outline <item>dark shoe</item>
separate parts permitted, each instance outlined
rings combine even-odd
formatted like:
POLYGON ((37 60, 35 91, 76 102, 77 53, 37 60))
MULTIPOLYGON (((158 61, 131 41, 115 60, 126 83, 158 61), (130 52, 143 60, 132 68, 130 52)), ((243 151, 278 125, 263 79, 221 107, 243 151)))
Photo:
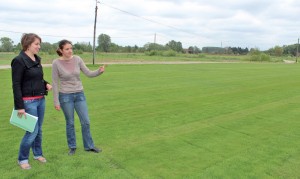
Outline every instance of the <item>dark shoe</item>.
POLYGON ((74 155, 76 150, 76 148, 71 148, 69 151, 68 155, 74 155))
POLYGON ((86 151, 97 153, 102 152, 102 150, 95 147, 87 150, 86 151))

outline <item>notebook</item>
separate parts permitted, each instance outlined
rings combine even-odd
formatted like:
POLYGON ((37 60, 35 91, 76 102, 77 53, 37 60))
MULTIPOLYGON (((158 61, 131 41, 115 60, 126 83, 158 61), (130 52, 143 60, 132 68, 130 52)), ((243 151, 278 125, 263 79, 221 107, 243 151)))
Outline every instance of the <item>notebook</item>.
POLYGON ((26 119, 24 115, 20 119, 17 114, 18 114, 18 110, 14 110, 13 108, 12 114, 10 119, 10 123, 29 132, 33 132, 38 119, 39 118, 30 114, 26 113, 26 119))

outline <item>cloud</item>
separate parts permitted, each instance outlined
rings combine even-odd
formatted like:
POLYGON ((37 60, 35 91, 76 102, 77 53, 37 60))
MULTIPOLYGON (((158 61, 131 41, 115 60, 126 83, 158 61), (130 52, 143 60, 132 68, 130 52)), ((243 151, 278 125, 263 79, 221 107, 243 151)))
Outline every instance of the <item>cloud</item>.
MULTIPOLYGON (((108 34, 114 43, 121 45, 135 45, 142 46, 147 43, 156 41, 157 43, 166 44, 169 40, 181 41, 185 48, 189 46, 196 46, 200 47, 207 46, 236 46, 252 48, 257 47, 264 50, 279 45, 284 45, 296 43, 299 33, 300 22, 298 20, 298 13, 300 9, 300 2, 293 0, 268 0, 264 1, 258 0, 246 0, 242 1, 234 0, 223 0, 225 1, 213 0, 208 1, 200 0, 187 0, 183 1, 175 0, 129 0, 125 1, 115 0, 108 1, 104 0, 98 3, 97 30, 97 36, 103 33, 108 34)), ((66 37, 74 42, 92 42, 96 1, 92 1, 72 0, 73 1, 61 0, 44 1, 24 0, 21 3, 17 0, 2 0, 0 8, 0 36, 7 36, 18 42, 22 32, 35 32, 42 36, 43 41, 56 42, 66 37)))

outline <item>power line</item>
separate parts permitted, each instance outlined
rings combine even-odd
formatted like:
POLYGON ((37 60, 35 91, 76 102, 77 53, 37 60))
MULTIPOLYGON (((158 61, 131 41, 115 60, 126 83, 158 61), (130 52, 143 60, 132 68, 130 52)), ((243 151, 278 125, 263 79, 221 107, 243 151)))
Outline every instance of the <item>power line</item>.
POLYGON ((191 35, 199 36, 198 34, 192 33, 182 29, 180 29, 176 27, 170 25, 164 24, 160 22, 150 19, 143 17, 127 11, 120 9, 104 3, 100 2, 100 4, 102 4, 108 7, 119 11, 132 16, 143 19, 150 22, 158 24, 164 26, 168 27, 175 30, 190 34, 191 35))
MULTIPOLYGON (((97 1, 97 3, 104 5, 112 9, 114 9, 126 14, 139 18, 140 18, 149 22, 157 24, 168 27, 169 28, 186 33, 190 35, 196 36, 200 36, 199 35, 182 29, 166 24, 160 22, 147 18, 135 14, 121 9, 110 5, 102 2, 97 1)), ((40 34, 43 36, 54 37, 58 37, 75 38, 94 38, 92 37, 88 37, 70 36, 62 36, 54 35, 44 34, 40 34)), ((1 30, 0 28, 0 31, 5 32, 15 33, 19 33, 21 34, 25 32, 19 32, 13 31, 1 30)), ((119 37, 114 37, 117 38, 119 37)))
MULTIPOLYGON (((110 5, 102 2, 97 1, 97 3, 101 4, 110 8, 135 17, 138 18, 145 20, 149 22, 164 26, 165 26, 172 29, 186 33, 190 35, 199 37, 199 35, 173 26, 156 21, 148 18, 143 17, 139 15, 137 15, 131 12, 124 10, 121 9, 110 5)), ((41 34, 39 35, 49 37, 66 38, 76 38, 89 39, 94 38, 89 36, 84 37, 80 36, 72 36, 54 35, 45 34, 41 34)), ((5 30, 0 29, 0 33, 1 31, 3 32, 16 33, 23 34, 24 32, 13 31, 5 30)), ((128 37, 110 37, 114 39, 123 38, 136 38, 134 37, 126 36, 128 37)))
MULTIPOLYGON (((97 3, 101 4, 113 9, 117 10, 121 12, 135 17, 140 18, 149 22, 158 24, 173 29, 177 31, 180 31, 186 33, 190 35, 198 36, 199 35, 183 30, 176 27, 159 22, 154 20, 143 17, 127 11, 120 9, 116 7, 114 7, 110 5, 97 1, 97 3)), ((67 38, 81 38, 85 39, 89 38, 93 38, 94 37, 89 37, 71 36, 65 36, 55 35, 43 34, 39 34, 42 36, 54 37, 67 38)), ((135 33, 134 37, 130 36, 116 37, 111 37, 112 39, 129 38, 136 38, 136 34, 135 33)), ((11 31, 5 30, 0 29, 0 33, 1 31, 3 32, 16 33, 23 34, 24 32, 11 31)), ((166 37, 166 36, 160 34, 160 36, 163 36, 168 39, 172 39, 170 37, 166 37)), ((144 36, 148 36, 150 35, 146 35, 144 36)))

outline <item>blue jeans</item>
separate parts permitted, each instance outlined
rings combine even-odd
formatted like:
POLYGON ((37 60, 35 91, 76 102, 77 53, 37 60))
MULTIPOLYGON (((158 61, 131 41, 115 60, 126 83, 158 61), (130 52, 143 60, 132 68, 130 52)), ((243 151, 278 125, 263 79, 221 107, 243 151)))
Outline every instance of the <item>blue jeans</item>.
POLYGON ((29 154, 30 152, 30 148, 32 148, 32 151, 35 159, 36 158, 43 156, 42 147, 42 126, 44 118, 45 108, 45 98, 41 98, 41 99, 28 100, 24 100, 24 102, 25 112, 38 117, 38 119, 37 123, 33 132, 31 133, 27 131, 26 132, 21 142, 20 147, 19 153, 18 160, 20 164, 24 163, 28 163, 29 154))
POLYGON ((65 117, 66 123, 66 131, 68 146, 70 148, 76 148, 76 138, 74 124, 74 108, 80 120, 81 126, 82 137, 83 141, 84 149, 87 150, 94 148, 94 145, 93 140, 91 136, 90 129, 90 123, 86 101, 86 100, 85 96, 83 92, 79 92, 75 93, 59 93, 59 100, 61 108, 63 111, 65 117))

